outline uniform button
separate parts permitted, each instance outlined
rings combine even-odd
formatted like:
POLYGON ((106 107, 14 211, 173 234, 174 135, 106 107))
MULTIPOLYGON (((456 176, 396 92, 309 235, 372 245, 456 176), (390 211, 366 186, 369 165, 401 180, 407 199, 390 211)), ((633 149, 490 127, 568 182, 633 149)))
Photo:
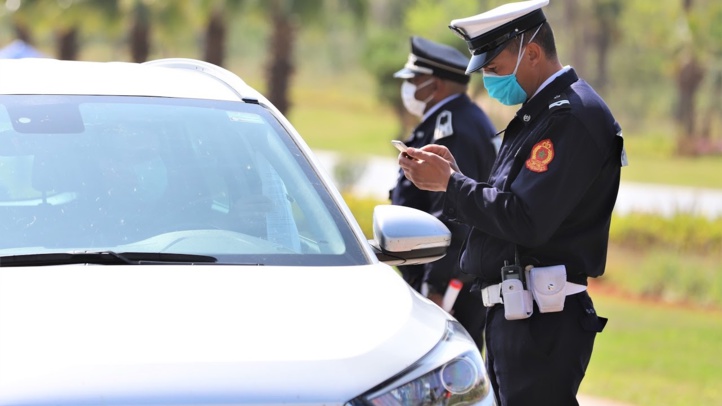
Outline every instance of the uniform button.
POLYGON ((453 208, 451 208, 448 210, 449 214, 453 214, 452 215, 456 213, 456 210, 453 208))
POLYGON ((529 122, 531 118, 531 116, 527 114, 523 116, 523 121, 525 122, 529 122))

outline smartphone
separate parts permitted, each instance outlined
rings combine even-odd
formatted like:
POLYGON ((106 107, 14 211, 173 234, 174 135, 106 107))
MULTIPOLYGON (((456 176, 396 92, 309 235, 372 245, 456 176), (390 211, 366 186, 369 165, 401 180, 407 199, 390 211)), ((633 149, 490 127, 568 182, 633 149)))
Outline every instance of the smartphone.
POLYGON ((401 152, 407 152, 405 151, 409 148, 401 141, 397 140, 392 140, 391 143, 401 152))

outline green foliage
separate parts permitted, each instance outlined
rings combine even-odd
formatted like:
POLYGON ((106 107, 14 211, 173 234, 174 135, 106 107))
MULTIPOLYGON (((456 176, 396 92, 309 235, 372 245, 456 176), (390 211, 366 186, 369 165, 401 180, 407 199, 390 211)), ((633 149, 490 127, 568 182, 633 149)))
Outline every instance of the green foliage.
POLYGON ((671 217, 665 217, 652 214, 636 213, 623 216, 613 216, 610 234, 610 249, 606 273, 602 280, 618 289, 637 296, 654 298, 660 300, 677 303, 692 303, 698 306, 722 307, 722 233, 722 218, 713 219, 681 213, 671 217))
POLYGON ((363 160, 353 157, 350 159, 344 159, 336 164, 333 169, 335 179, 338 187, 342 193, 346 193, 350 191, 355 184, 356 184, 366 168, 363 160))
POLYGON ((401 104, 399 91, 400 81, 392 75, 401 68, 404 64, 410 48, 408 37, 403 37, 392 31, 384 30, 386 31, 378 31, 370 35, 362 54, 361 63, 374 79, 376 84, 376 93, 378 100, 390 106, 401 104))
POLYGON ((407 30, 415 35, 419 35, 437 42, 443 43, 449 45, 458 49, 468 55, 468 49, 466 43, 455 35, 448 27, 450 21, 454 19, 467 17, 480 13, 482 9, 476 4, 467 0, 447 0, 442 2, 434 0, 418 0, 413 7, 410 7, 407 12, 404 24, 407 30))
POLYGON ((606 284, 635 297, 648 298, 662 302, 691 305, 695 307, 704 307, 722 309, 722 266, 719 255, 706 256, 652 246, 641 249, 613 244, 609 256, 607 270, 602 280, 606 284))
POLYGON ((390 203, 387 201, 379 201, 378 199, 361 197, 355 196, 349 193, 344 193, 343 196, 345 201, 349 207, 355 218, 360 225, 363 232, 367 239, 373 238, 373 225, 372 221, 373 217, 373 210, 375 206, 390 203))
POLYGON ((623 216, 614 215, 610 232, 610 241, 633 249, 646 249, 650 247, 655 247, 672 252, 680 252, 704 255, 720 255, 722 251, 722 217, 712 220, 705 217, 682 213, 669 217, 646 213, 636 213, 623 216))

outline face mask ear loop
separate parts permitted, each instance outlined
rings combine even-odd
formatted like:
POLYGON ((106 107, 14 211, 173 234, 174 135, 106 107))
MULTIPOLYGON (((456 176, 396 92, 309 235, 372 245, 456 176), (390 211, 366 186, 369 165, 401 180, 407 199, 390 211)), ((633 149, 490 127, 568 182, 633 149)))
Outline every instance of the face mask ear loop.
MULTIPOLYGON (((520 46, 519 49, 519 53, 516 66, 515 67, 513 74, 516 74, 519 65, 521 60, 521 58, 526 49, 526 48, 525 44, 522 51, 522 46, 524 43, 524 33, 522 33, 521 36, 520 46)), ((531 43, 540 30, 541 29, 541 25, 539 25, 539 26, 535 32, 530 39, 528 43, 531 43)))
POLYGON ((432 81, 433 83, 433 78, 431 78, 426 81, 416 86, 416 89, 419 90, 425 87, 431 83, 432 81))
POLYGON ((515 75, 517 73, 518 67, 520 63, 522 55, 525 50, 526 49, 521 47, 524 43, 524 33, 522 33, 521 36, 520 44, 518 54, 517 62, 514 70, 511 75, 515 75))
MULTIPOLYGON (((417 86, 417 91, 422 88, 427 86, 431 83, 432 83, 434 79, 432 78, 430 78, 430 79, 424 82, 417 86)), ((425 100, 422 102, 426 104, 427 103, 434 97, 434 92, 425 100)))

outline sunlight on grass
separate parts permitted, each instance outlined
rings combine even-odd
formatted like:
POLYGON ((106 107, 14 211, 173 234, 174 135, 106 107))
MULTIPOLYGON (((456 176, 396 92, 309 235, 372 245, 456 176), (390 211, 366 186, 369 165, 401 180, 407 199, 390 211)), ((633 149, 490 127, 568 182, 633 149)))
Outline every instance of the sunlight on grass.
POLYGON ((722 189, 722 156, 711 156, 695 158, 676 156, 676 141, 672 135, 656 132, 625 136, 625 146, 629 159, 629 166, 622 169, 622 181, 681 185, 722 189))
POLYGON ((722 189, 722 157, 705 157, 695 158, 673 157, 660 158, 647 156, 638 156, 630 155, 630 166, 623 168, 622 181, 678 185, 722 189))
POLYGON ((604 332, 597 336, 594 355, 581 389, 582 393, 605 397, 614 394, 614 399, 640 405, 663 405, 676 406, 716 404, 722 396, 722 359, 712 349, 719 349, 722 332, 722 313, 627 300, 618 297, 593 294, 598 313, 610 319, 604 332))
POLYGON ((385 155, 391 157, 396 155, 389 142, 398 134, 400 126, 391 108, 377 101, 373 83, 368 78, 359 75, 347 79, 326 81, 322 79, 302 82, 293 91, 293 108, 289 115, 290 119, 312 149, 329 150, 360 155, 385 155))

